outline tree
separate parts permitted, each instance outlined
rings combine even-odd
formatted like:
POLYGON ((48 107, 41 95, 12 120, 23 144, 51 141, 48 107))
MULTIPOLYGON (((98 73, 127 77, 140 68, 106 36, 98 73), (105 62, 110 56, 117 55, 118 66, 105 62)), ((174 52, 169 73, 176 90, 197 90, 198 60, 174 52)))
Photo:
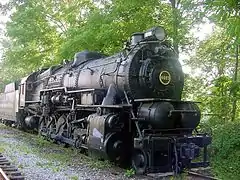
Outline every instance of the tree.
MULTIPOLYGON (((207 3, 206 10, 209 12, 213 12, 210 18, 214 21, 220 26, 226 29, 227 35, 232 38, 235 42, 231 42, 235 45, 235 63, 234 74, 232 78, 234 83, 236 83, 238 79, 238 68, 239 54, 240 34, 240 1, 238 0, 217 0, 219 1, 208 0, 207 3)), ((235 120, 236 110, 237 100, 236 93, 237 92, 233 91, 232 115, 231 119, 232 119, 233 122, 235 120)))
MULTIPOLYGON (((210 114, 214 115, 210 118, 213 124, 221 122, 224 122, 227 117, 231 117, 231 113, 232 109, 231 104, 234 98, 232 95, 234 91, 237 97, 238 88, 235 82, 232 81, 232 77, 234 76, 235 60, 235 47, 232 38, 226 35, 225 30, 219 27, 212 35, 211 37, 200 43, 195 56, 192 56, 189 62, 194 70, 199 73, 192 77, 194 81, 198 81, 200 85, 199 88, 201 92, 197 91, 193 92, 195 99, 203 102, 201 106, 204 114, 210 114)), ((192 80, 189 84, 193 86, 198 84, 192 80)))
POLYGON ((87 12, 94 8, 93 4, 86 0, 78 1, 76 0, 70 1, 72 3, 67 3, 68 1, 57 1, 45 0, 41 1, 33 0, 12 0, 7 4, 1 6, 1 12, 4 13, 11 10, 13 12, 10 17, 11 20, 6 24, 7 45, 4 45, 3 60, 2 64, 5 70, 12 73, 7 76, 2 73, 2 78, 8 82, 14 80, 18 77, 22 77, 29 73, 45 66, 48 66, 59 63, 59 59, 56 58, 60 49, 60 46, 65 38, 68 29, 72 26, 77 26, 81 24, 78 22, 83 22, 87 12), (18 75, 16 77, 12 74, 18 75), (84 15, 82 14, 85 9, 84 15))
POLYGON ((22 76, 39 68, 59 63, 63 59, 71 59, 76 52, 85 49, 102 52, 106 54, 112 54, 120 50, 124 41, 128 38, 131 33, 138 31, 143 31, 153 26, 160 25, 164 27, 168 33, 169 39, 174 39, 176 46, 186 47, 191 42, 191 38, 187 37, 186 35, 195 19, 192 19, 192 16, 186 16, 186 3, 191 4, 189 0, 182 0, 183 4, 179 4, 176 10, 177 18, 172 16, 171 9, 171 4, 157 0, 145 1, 141 3, 137 0, 128 1, 120 0, 107 1, 75 0, 69 1, 65 0, 61 1, 43 0, 44 1, 30 0, 11 0, 9 3, 1 8, 3 13, 9 10, 15 9, 11 16, 11 21, 7 23, 7 36, 9 40, 9 44, 4 54, 4 66, 11 68, 14 74, 19 73, 18 76, 22 76), (177 32, 174 23, 178 19, 177 32), (20 72, 16 72, 16 69, 24 69, 20 72))

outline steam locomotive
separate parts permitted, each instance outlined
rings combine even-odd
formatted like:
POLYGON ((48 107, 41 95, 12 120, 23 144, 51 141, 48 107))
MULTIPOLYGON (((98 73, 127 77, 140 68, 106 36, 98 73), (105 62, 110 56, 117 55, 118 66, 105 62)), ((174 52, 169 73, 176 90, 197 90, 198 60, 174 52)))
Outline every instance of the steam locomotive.
POLYGON ((34 129, 41 135, 59 142, 67 144, 86 151, 90 155, 110 160, 118 164, 130 164, 137 174, 141 174, 149 172, 172 172, 179 173, 185 168, 205 167, 209 165, 207 154, 207 147, 211 142, 211 137, 205 134, 193 134, 200 121, 200 111, 196 103, 188 101, 181 101, 181 95, 184 84, 184 77, 181 66, 171 44, 165 37, 165 30, 161 27, 155 27, 141 33, 134 33, 121 52, 109 57, 97 52, 84 51, 75 54, 74 60, 65 61, 60 65, 55 66, 35 72, 22 79, 19 83, 14 82, 6 85, 5 90, 0 96, 0 117, 4 122, 16 124, 20 128, 27 130, 34 129), (192 161, 201 155, 203 159, 197 163, 192 161))

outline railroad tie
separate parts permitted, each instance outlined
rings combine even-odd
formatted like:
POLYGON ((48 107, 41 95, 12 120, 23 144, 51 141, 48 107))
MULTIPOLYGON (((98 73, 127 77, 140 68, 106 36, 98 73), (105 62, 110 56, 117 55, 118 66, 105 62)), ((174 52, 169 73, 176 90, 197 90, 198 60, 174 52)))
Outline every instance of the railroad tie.
POLYGON ((18 171, 18 168, 12 165, 11 164, 1 153, 0 156, 0 180, 24 180, 24 176, 22 176, 21 172, 18 171))

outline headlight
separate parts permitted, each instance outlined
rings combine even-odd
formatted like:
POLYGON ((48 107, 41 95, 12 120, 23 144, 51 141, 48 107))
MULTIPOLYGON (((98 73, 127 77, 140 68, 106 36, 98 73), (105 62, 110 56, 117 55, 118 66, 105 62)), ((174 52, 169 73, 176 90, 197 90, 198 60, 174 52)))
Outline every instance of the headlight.
POLYGON ((165 38, 165 32, 164 28, 160 27, 154 27, 154 28, 147 30, 144 34, 144 38, 148 38, 150 39, 155 38, 159 40, 164 40, 165 38))

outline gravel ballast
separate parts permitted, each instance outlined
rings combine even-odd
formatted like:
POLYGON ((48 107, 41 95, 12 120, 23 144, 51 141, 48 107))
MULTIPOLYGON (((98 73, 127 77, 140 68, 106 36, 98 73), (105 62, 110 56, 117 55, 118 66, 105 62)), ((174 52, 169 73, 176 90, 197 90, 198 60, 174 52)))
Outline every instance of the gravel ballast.
POLYGON ((0 124, 0 151, 12 164, 19 168, 19 170, 24 175, 26 180, 144 180, 157 179, 168 180, 172 179, 203 180, 206 178, 193 177, 184 175, 179 177, 166 177, 162 178, 156 174, 152 176, 134 176, 131 171, 128 171, 115 166, 107 161, 100 161, 80 153, 79 150, 72 148, 66 148, 61 145, 56 144, 50 141, 48 141, 37 135, 28 133, 0 124))
POLYGON ((24 174, 27 180, 122 180, 126 179, 130 180, 139 179, 149 179, 147 178, 134 177, 130 178, 126 177, 126 170, 121 169, 109 163, 96 160, 78 152, 78 151, 71 148, 66 148, 43 139, 36 135, 23 132, 19 130, 13 128, 7 127, 1 124, 0 127, 0 150, 14 165, 18 167, 20 171, 24 174))

